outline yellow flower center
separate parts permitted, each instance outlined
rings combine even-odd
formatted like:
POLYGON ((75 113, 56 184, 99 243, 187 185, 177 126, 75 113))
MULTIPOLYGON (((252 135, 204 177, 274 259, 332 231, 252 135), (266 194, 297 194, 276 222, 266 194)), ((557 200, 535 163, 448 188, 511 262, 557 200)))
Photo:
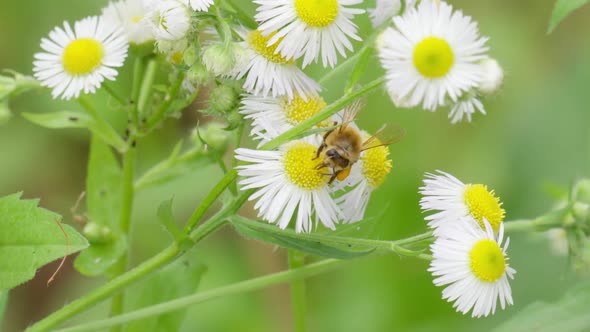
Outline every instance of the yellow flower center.
POLYGON ((363 169, 363 173, 368 182, 371 187, 376 188, 380 186, 384 182, 385 178, 391 170, 392 166, 392 161, 389 157, 389 148, 386 146, 380 146, 365 151, 361 157, 363 169))
POLYGON ((275 53, 277 47, 282 39, 282 38, 271 46, 267 46, 269 40, 274 34, 264 37, 259 30, 254 30, 249 33, 248 38, 249 43, 254 50, 256 52, 264 57, 271 62, 282 64, 291 64, 295 62, 293 59, 289 60, 281 55, 280 53, 275 53))
POLYGON ((448 43, 443 39, 436 37, 427 37, 415 46, 413 57, 413 62, 418 71, 423 75, 429 78, 438 78, 446 75, 454 64, 454 56, 453 51, 448 43))
POLYGON ((104 54, 103 45, 95 39, 87 38, 81 38, 73 41, 65 48, 62 58, 62 61, 65 71, 72 75, 82 75, 89 74, 101 64, 104 54))
POLYGON ((143 16, 137 15, 136 16, 132 16, 131 18, 132 22, 137 24, 138 23, 143 19, 143 16))
POLYGON ((325 27, 333 23, 337 16, 339 9, 337 0, 295 0, 295 7, 297 15, 300 19, 310 26, 315 27, 325 27))
POLYGON ((495 196, 493 191, 488 190, 487 186, 480 184, 466 184, 464 194, 464 199, 470 213, 478 222, 483 229, 485 229, 483 218, 485 218, 491 225, 494 231, 498 231, 499 227, 505 216, 505 212, 499 198, 495 196))
POLYGON ((474 245, 469 254, 470 260, 470 267, 475 276, 480 280, 486 282, 495 282, 504 274, 506 267, 506 263, 503 251, 495 241, 488 239, 481 240, 474 245))
POLYGON ((178 65, 182 64, 184 52, 175 52, 170 56, 170 60, 173 64, 178 65))
POLYGON ((291 144, 285 152, 283 159, 283 163, 284 169, 289 180, 295 185, 303 189, 310 190, 316 190, 327 184, 329 177, 322 175, 329 172, 326 168, 316 169, 319 160, 314 160, 317 149, 317 147, 309 143, 303 142, 296 142, 291 144))
POLYGON ((296 125, 305 120, 316 114, 322 110, 327 106, 326 102, 319 96, 308 96, 306 100, 297 94, 290 102, 286 97, 282 100, 281 104, 288 122, 293 125, 296 125))

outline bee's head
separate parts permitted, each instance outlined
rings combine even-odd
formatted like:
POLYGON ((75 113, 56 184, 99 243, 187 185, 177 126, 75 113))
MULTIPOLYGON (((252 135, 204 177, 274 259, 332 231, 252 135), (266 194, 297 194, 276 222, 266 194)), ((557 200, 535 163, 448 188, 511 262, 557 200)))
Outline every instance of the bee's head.
POLYGON ((328 149, 325 154, 327 158, 328 158, 334 163, 341 167, 347 167, 349 163, 349 160, 343 157, 337 150, 338 149, 331 148, 333 149, 328 149))

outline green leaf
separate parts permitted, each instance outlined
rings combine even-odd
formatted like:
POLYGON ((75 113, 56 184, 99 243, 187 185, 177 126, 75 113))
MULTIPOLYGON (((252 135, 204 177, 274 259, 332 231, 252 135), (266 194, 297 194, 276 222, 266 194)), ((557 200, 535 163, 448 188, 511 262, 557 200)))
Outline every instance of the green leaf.
POLYGON ((78 271, 86 275, 95 276, 106 272, 109 267, 113 265, 126 250, 126 241, 119 233, 117 223, 121 209, 122 183, 123 176, 122 171, 110 147, 105 144, 97 138, 93 138, 91 144, 86 186, 88 215, 91 222, 108 227, 114 235, 111 241, 100 241, 96 243, 91 243, 91 248, 81 253, 76 259, 75 266, 78 271))
POLYGON ((282 230, 276 226, 261 222, 246 219, 246 218, 236 216, 231 219, 233 225, 239 233, 247 237, 273 244, 289 249, 298 251, 317 256, 342 259, 347 259, 354 258, 370 254, 376 249, 375 247, 354 245, 347 243, 347 239, 343 237, 297 233, 289 229, 282 230))
POLYGON ((347 83, 345 90, 345 93, 349 93, 353 90, 354 86, 358 83, 360 79, 365 72, 370 59, 373 48, 369 47, 365 48, 354 68, 347 83))
POLYGON ((68 237, 68 245, 62 230, 57 223, 61 219, 59 215, 43 208, 38 207, 38 200, 20 200, 21 193, 0 198, 0 258, 0 290, 10 289, 33 278, 37 268, 62 257, 67 253, 72 253, 82 250, 88 246, 86 239, 69 226, 64 224, 62 226, 68 237))
MULTIPOLYGON (((185 255, 159 272, 142 284, 140 295, 130 310, 142 308, 175 299, 192 293, 196 291, 200 282, 202 275, 206 270, 205 264, 195 263, 192 258, 185 255)), ((128 332, 161 331, 179 331, 187 310, 184 309, 146 319, 129 323, 126 330, 128 332)))
POLYGON ((137 191, 151 187, 161 185, 179 178, 215 161, 212 155, 203 149, 197 148, 192 149, 180 154, 182 142, 178 142, 171 153, 166 159, 155 165, 143 174, 135 183, 135 188, 137 191))
POLYGON ((61 112, 39 113, 22 113, 23 117, 32 122, 43 127, 52 129, 75 128, 86 128, 101 139, 104 143, 108 144, 120 150, 127 148, 124 141, 106 124, 98 121, 86 113, 71 111, 59 111, 61 112))
POLYGON ((563 20, 573 11, 577 9, 583 5, 589 2, 590 0, 557 0, 554 7, 550 20, 548 29, 548 33, 550 33, 556 28, 559 23, 563 20))
POLYGON ((590 306, 590 282, 586 281, 572 288, 560 299, 554 303, 536 302, 529 305, 513 316, 507 321, 496 327, 492 332, 505 332, 524 331, 547 332, 561 331, 574 332, 582 332, 590 330, 590 316, 587 311, 590 306))
POLYGON ((157 212, 157 216, 162 224, 175 240, 179 241, 186 237, 179 227, 175 218, 172 211, 172 207, 173 199, 163 201, 160 205, 157 212))
POLYGON ((104 274, 118 261, 120 257, 126 253, 127 247, 126 238, 120 235, 116 235, 112 240, 106 243, 91 243, 90 247, 79 254, 74 263, 74 267, 82 274, 88 276, 96 276, 104 274))

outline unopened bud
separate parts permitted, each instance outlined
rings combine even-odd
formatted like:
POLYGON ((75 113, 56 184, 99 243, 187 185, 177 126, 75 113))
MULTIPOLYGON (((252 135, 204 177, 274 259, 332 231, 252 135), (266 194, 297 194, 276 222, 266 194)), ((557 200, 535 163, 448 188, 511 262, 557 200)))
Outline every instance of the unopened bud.
POLYGON ((572 213, 575 218, 579 221, 585 222, 588 218, 590 211, 590 205, 586 203, 579 202, 575 202, 572 208, 572 213))
POLYGON ((196 47, 192 46, 187 48, 184 52, 183 57, 184 63, 190 66, 194 65, 198 60, 198 52, 196 47))
POLYGON ((210 77, 208 70, 205 67, 202 63, 198 62, 194 64, 193 64, 189 70, 187 72, 187 77, 189 81, 193 84, 198 86, 206 84, 210 77))
POLYGON ((104 225, 101 225, 95 222, 88 222, 83 229, 83 233, 90 243, 95 244, 104 244, 108 243, 112 241, 112 232, 110 228, 104 225))
POLYGON ((231 72, 235 65, 236 61, 232 46, 223 44, 216 44, 209 47, 204 51, 203 55, 202 60, 207 69, 215 76, 221 76, 226 75, 231 72))
POLYGON ((226 121, 228 122, 228 126, 225 130, 232 130, 236 128, 244 122, 243 116, 241 115, 237 109, 235 109, 226 116, 226 121))
POLYGON ((574 197, 577 201, 585 203, 590 204, 590 179, 583 179, 579 181, 575 184, 574 191, 574 197))
POLYGON ((504 76, 503 70, 495 59, 489 58, 482 61, 480 65, 483 71, 483 75, 482 80, 479 85, 479 90, 482 94, 491 95, 499 91, 502 85, 504 76))
POLYGON ((212 122, 203 127, 195 129, 193 136, 193 139, 202 144, 206 145, 208 149, 216 151, 225 151, 228 143, 229 139, 230 132, 226 131, 223 124, 212 122))
POLYGON ((211 111, 218 113, 227 113, 231 111, 237 107, 239 100, 239 95, 237 91, 231 87, 226 85, 219 85, 210 92, 209 99, 209 106, 211 111))

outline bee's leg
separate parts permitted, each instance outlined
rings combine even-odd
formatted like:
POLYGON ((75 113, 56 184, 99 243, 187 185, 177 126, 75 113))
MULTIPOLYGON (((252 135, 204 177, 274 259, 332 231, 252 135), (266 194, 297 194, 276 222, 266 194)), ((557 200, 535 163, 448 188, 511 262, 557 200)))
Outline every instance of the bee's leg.
POLYGON ((323 162, 319 164, 314 168, 317 170, 321 169, 328 166, 329 165, 324 162, 323 162))
POLYGON ((322 143, 319 147, 316 153, 316 155, 312 160, 318 159, 321 153, 327 145, 323 142, 322 143))
POLYGON ((329 185, 333 183, 333 182, 337 177, 343 170, 337 170, 339 171, 334 171, 328 183, 329 185))

